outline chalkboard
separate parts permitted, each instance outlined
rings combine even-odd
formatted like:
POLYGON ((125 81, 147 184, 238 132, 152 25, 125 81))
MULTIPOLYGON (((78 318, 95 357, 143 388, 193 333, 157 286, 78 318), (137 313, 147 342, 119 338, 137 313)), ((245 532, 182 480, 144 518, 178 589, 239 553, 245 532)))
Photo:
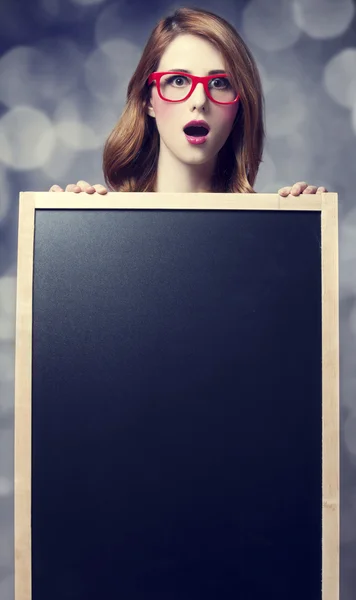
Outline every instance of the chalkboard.
POLYGON ((111 194, 101 199, 67 194, 24 193, 20 203, 16 369, 15 457, 16 489, 15 494, 16 600, 181 600, 214 599, 335 600, 338 596, 338 387, 337 194, 285 199, 272 195, 218 195, 111 194))

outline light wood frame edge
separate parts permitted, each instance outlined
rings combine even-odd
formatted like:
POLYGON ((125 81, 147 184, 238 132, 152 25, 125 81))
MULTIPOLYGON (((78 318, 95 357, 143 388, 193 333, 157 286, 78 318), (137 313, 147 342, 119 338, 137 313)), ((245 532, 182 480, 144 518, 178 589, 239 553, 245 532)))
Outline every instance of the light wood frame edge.
POLYGON ((41 209, 76 209, 80 208, 89 209, 162 209, 201 210, 205 209, 224 210, 244 209, 249 210, 293 210, 320 211, 322 207, 322 194, 306 195, 301 195, 297 197, 283 197, 276 194, 244 194, 192 193, 187 194, 177 193, 155 193, 111 192, 105 195, 80 193, 27 192, 26 194, 33 194, 35 201, 35 207, 41 209))
POLYGON ((32 595, 31 560, 31 426, 32 340, 32 323, 33 271, 35 203, 34 195, 21 193, 19 201, 17 280, 16 320, 15 371, 14 449, 14 538, 15 554, 14 558, 15 572, 14 583, 16 600, 31 600, 32 595))
POLYGON ((322 571, 322 600, 339 600, 340 528, 340 457, 339 376, 339 268, 338 243, 338 194, 323 194, 321 222, 322 256, 322 396, 323 401, 322 428, 322 456, 323 472, 322 476, 323 486, 322 501, 323 548, 322 571))

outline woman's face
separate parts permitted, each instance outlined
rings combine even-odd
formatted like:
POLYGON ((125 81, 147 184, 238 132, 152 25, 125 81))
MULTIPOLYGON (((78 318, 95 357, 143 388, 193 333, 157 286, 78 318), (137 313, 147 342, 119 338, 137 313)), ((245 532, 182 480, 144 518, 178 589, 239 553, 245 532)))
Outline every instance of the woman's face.
MULTIPOLYGON (((159 97, 156 84, 151 85, 150 104, 148 108, 148 114, 155 118, 160 137, 161 152, 164 147, 184 164, 203 164, 212 161, 222 147, 230 134, 235 117, 237 113, 239 102, 228 105, 222 105, 214 102, 207 96, 202 83, 199 83, 190 97, 186 100, 174 103, 168 102, 159 97), (205 120, 211 128, 204 144, 195 145, 189 142, 183 130, 186 124, 192 120, 205 120)), ((182 34, 173 40, 166 49, 158 66, 157 71, 189 70, 193 75, 206 76, 213 70, 218 70, 224 73, 226 68, 223 57, 216 47, 208 41, 200 37, 188 34, 182 34)))

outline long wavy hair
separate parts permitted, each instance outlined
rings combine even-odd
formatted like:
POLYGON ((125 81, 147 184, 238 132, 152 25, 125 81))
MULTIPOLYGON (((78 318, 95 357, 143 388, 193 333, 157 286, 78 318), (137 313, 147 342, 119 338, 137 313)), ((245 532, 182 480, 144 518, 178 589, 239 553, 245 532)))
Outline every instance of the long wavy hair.
POLYGON ((155 119, 146 114, 150 93, 147 82, 149 75, 157 69, 161 58, 168 45, 180 34, 192 34, 206 39, 220 51, 226 63, 226 67, 240 95, 239 108, 230 135, 218 153, 211 186, 212 192, 226 192, 245 193, 254 192, 253 187, 262 158, 263 147, 265 135, 264 120, 264 100, 260 77, 255 61, 246 45, 233 26, 224 19, 211 12, 196 8, 179 8, 173 15, 160 19, 149 38, 137 67, 128 85, 126 105, 120 118, 105 143, 103 154, 103 171, 106 184, 112 191, 145 192, 155 192, 160 141, 155 119))

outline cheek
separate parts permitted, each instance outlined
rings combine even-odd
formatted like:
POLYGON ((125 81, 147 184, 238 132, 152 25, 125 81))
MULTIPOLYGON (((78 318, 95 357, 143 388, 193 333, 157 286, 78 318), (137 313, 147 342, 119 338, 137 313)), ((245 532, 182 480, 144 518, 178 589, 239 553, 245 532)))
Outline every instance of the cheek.
POLYGON ((224 129, 228 129, 232 128, 233 123, 235 119, 238 109, 238 105, 232 105, 228 107, 224 107, 224 109, 221 113, 220 116, 220 120, 221 124, 224 129))
POLYGON ((172 104, 168 102, 161 100, 157 94, 153 94, 152 99, 152 105, 155 112, 156 120, 163 124, 164 124, 169 120, 171 121, 174 115, 173 110, 176 107, 172 104))

